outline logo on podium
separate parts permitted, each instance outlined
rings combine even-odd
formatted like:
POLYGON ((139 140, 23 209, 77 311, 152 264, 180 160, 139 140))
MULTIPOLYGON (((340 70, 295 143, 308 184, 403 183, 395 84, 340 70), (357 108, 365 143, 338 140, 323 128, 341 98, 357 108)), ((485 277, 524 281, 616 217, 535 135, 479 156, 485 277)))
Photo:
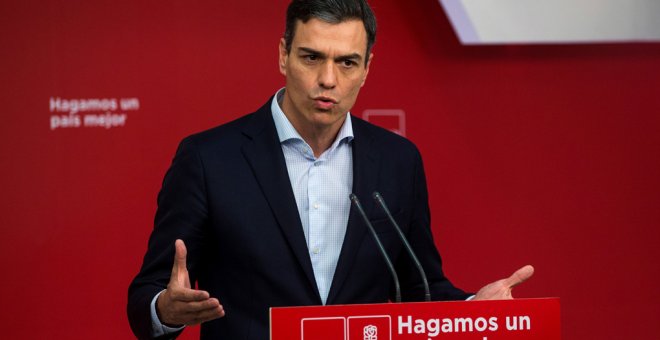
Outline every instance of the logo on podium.
POLYGON ((364 327, 363 332, 364 336, 363 340, 378 340, 378 330, 376 326, 372 325, 368 325, 364 327))
POLYGON ((347 323, 348 333, 347 331, 348 340, 392 340, 391 327, 391 317, 387 315, 374 315, 372 316, 354 316, 348 317, 347 323))

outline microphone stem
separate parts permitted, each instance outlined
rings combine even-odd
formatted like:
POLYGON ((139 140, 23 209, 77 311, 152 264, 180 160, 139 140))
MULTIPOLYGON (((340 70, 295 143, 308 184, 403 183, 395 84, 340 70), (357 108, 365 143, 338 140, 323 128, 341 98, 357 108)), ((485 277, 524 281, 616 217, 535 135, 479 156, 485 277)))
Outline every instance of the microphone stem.
POLYGON ((365 221, 365 223, 372 234, 375 241, 386 263, 388 268, 391 273, 394 282, 395 288, 395 302, 400 303, 401 301, 401 296, 400 285, 397 274, 391 261, 382 243, 376 233, 374 229, 362 207, 357 197, 353 193, 349 197, 356 208, 365 221))
POLYGON ((420 262, 398 224, 394 219, 389 210, 382 197, 378 192, 374 192, 373 195, 374 198, 379 204, 386 214, 392 225, 393 225, 397 232, 407 251, 411 257, 417 268, 420 274, 422 279, 425 292, 424 300, 427 302, 431 301, 430 289, 426 275, 420 262))

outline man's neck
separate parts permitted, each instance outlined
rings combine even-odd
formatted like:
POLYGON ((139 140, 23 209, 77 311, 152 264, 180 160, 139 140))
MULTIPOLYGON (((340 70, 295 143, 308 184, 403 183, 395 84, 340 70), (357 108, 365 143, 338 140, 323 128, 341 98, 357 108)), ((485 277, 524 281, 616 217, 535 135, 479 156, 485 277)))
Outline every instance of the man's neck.
POLYGON ((321 154, 330 148, 336 139, 341 128, 345 121, 345 118, 329 126, 319 126, 315 125, 311 126, 297 122, 287 115, 287 117, 303 139, 312 149, 314 156, 318 158, 321 154))

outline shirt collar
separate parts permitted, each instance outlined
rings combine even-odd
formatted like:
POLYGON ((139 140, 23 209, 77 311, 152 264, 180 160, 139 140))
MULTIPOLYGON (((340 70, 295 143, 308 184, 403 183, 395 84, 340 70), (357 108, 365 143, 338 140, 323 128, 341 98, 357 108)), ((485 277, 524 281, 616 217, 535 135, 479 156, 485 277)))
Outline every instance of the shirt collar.
MULTIPOLYGON (((303 139, 288 119, 280 107, 279 102, 283 96, 286 88, 281 88, 275 95, 271 103, 271 110, 280 143, 293 139, 304 141, 303 139)), ((335 140, 330 148, 331 149, 335 148, 341 141, 345 140, 348 142, 354 138, 350 112, 346 112, 346 118, 335 140)))

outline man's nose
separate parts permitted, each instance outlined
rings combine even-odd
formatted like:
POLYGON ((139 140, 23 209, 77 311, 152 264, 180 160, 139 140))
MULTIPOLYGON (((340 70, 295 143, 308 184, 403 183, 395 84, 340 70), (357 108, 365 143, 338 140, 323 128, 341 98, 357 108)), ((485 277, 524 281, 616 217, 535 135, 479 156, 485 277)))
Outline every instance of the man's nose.
POLYGON ((322 65, 319 71, 319 77, 318 81, 320 86, 329 89, 333 88, 337 85, 337 81, 335 65, 333 61, 328 61, 322 65))

